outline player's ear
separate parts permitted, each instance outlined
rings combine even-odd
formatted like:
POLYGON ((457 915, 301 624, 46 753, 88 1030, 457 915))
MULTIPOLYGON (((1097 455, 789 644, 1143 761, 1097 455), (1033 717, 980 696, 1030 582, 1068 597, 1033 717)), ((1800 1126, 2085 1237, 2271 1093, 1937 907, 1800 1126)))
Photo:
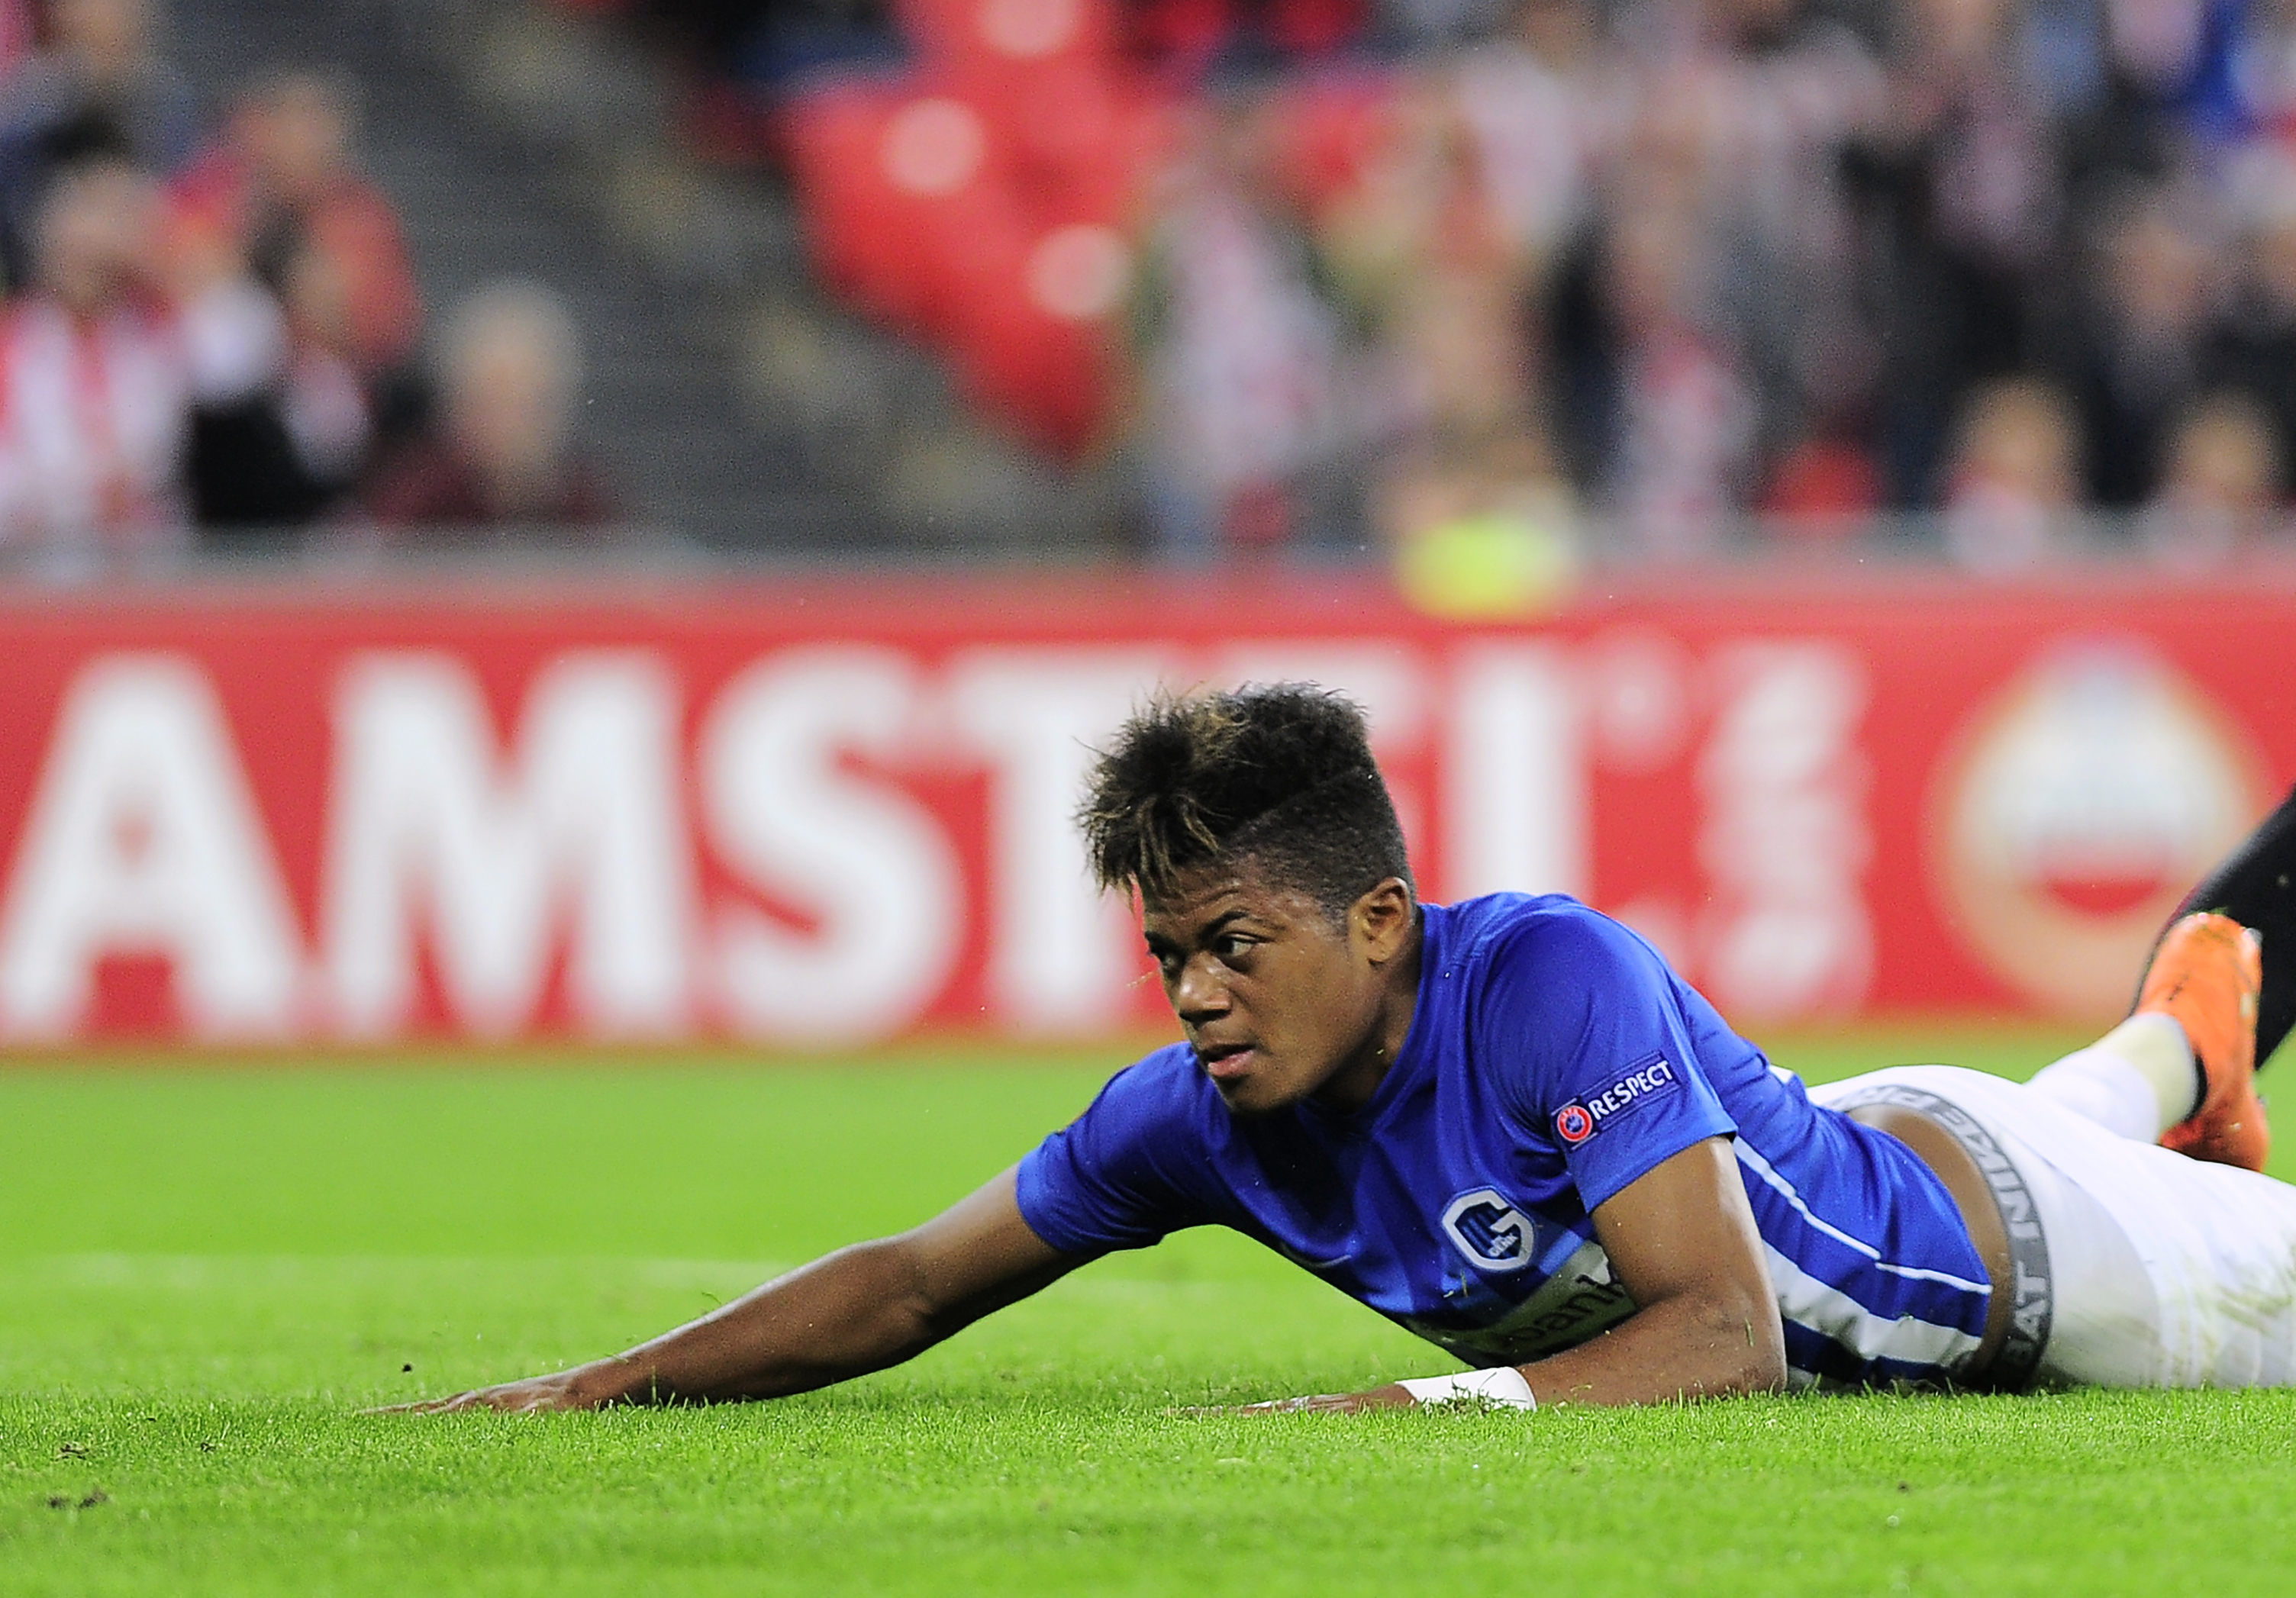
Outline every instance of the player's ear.
POLYGON ((1397 956, 1406 946, 1415 921, 1415 898, 1410 887, 1398 877, 1388 877, 1370 889, 1350 906, 1349 922, 1350 932, 1373 963, 1382 963, 1397 956))

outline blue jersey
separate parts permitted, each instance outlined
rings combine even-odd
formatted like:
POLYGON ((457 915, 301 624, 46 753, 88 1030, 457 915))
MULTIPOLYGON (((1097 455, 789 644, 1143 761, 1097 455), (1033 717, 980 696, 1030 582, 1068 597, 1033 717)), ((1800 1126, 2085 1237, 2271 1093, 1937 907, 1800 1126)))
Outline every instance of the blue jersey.
POLYGON ((1257 1238, 1346 1293, 1471 1364, 1523 1363, 1582 1343, 1633 1310, 1595 1236, 1590 1212, 1670 1156, 1716 1135, 1732 1137, 1783 1315, 1789 1366, 1798 1385, 1941 1382, 1966 1364, 1982 1334, 1990 1284, 1952 1197, 1904 1143, 1810 1102, 1798 1078, 1767 1063, 1636 934, 1568 897, 1502 895, 1423 911, 1423 973, 1406 1042, 1367 1104, 1343 1115, 1309 1100, 1266 1116, 1234 1116, 1185 1044, 1159 1050, 1116 1076, 1077 1122, 1045 1140, 1020 1166, 1018 1200, 1027 1224, 1054 1249, 1083 1255, 1147 1245, 1190 1225, 1221 1224, 1257 1238))

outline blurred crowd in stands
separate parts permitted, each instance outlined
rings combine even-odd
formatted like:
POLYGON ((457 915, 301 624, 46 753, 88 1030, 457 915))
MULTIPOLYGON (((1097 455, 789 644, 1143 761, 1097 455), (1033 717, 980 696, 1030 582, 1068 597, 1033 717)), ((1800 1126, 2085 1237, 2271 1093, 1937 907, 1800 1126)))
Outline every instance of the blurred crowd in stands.
MULTIPOLYGON (((872 97, 891 186, 945 205, 968 182, 1020 195, 1047 242, 1021 266, 1052 309, 1051 239, 1088 223, 1122 238, 1120 310, 1082 298, 1085 345, 1068 381, 1100 397, 1058 410, 1007 405, 1018 425, 1075 453, 1117 451, 1134 465, 1154 545, 1169 553, 1441 533, 1456 558, 1519 560, 1538 529, 1598 526, 1613 550, 1695 558, 1761 541, 1825 545, 1888 513, 1972 568, 2009 570, 2074 545, 2200 566, 2280 537, 2296 442, 2296 4, 2289 0, 558 0, 648 14, 709 69, 775 109, 829 280, 865 307, 935 333, 932 307, 867 265, 848 203, 873 191, 833 160, 841 108, 872 97), (1042 197, 1046 135, 1135 173, 1124 202, 1042 197)), ((984 202, 944 246, 908 226, 906 270, 938 249, 960 300, 983 297, 980 241, 1005 225, 984 202)), ((966 370, 962 314, 937 330, 966 370)), ((1019 323, 991 340, 1009 365, 1019 323)), ((993 369, 968 386, 997 405, 993 369)))
POLYGON ((356 545, 466 544, 497 529, 602 525, 615 514, 611 496, 571 441, 579 348, 567 308, 538 283, 502 283, 458 306, 426 347, 425 307, 391 203, 359 171, 354 86, 320 70, 257 68, 212 115, 164 57, 153 0, 0 0, 0 262, 8 299, 0 324, 0 561, 68 572, 308 532, 356 545))
MULTIPOLYGON (((823 285, 942 354, 964 399, 1022 439, 1126 483, 1137 547, 1167 560, 1385 545, 1426 589, 1537 586, 1584 553, 1670 560, 1895 538, 1995 572, 2087 549, 2202 568, 2261 547, 2296 548, 2286 514, 2296 449, 2296 0, 503 0, 628 24, 694 68, 689 132, 722 145, 741 106, 790 180, 823 285)), ((427 547, 616 525, 622 507, 577 439, 581 340, 564 301, 535 282, 502 283, 430 322, 392 203, 361 170, 356 85, 310 66, 250 70, 223 105, 204 105, 165 57, 159 0, 0 0, 0 554, 61 563, 300 536, 351 545, 427 547)))

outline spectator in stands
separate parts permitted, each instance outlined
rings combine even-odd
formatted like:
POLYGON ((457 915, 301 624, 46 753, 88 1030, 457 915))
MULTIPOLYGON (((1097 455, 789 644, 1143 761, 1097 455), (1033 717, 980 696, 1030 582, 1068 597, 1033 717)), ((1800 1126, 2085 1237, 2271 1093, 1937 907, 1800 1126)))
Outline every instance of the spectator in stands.
POLYGON ((46 47, 22 62, 0 86, 0 262, 11 284, 23 283, 29 270, 29 232, 32 212, 57 166, 99 154, 129 159, 161 175, 175 172, 192 157, 201 130, 197 102, 186 81, 158 54, 152 0, 50 0, 46 47))
POLYGON ((254 274, 289 310, 303 390, 335 394, 327 408, 340 410, 341 375, 346 369, 365 391, 361 402, 383 443, 398 442, 420 413, 420 378, 413 366, 423 319, 420 291, 393 204, 359 169, 355 157, 356 105, 351 85, 330 74, 291 70, 256 79, 236 97, 224 138, 177 184, 178 206, 234 233, 254 274))
POLYGON ((1645 203, 1612 221, 1601 250, 1600 301, 1608 333, 1606 388, 1613 409, 1601 468, 1603 494, 1629 549, 1640 555, 1681 560, 1715 553, 1751 484, 1756 445, 1754 396, 1735 349, 1719 328, 1709 298, 1714 276, 1699 250, 1706 238, 1682 204, 1645 203))
POLYGON ((1944 506, 1945 541, 1948 554, 1959 564, 1979 573, 1997 575, 2030 568, 2046 560, 2059 545, 2080 495, 2079 430, 2074 409, 2056 389, 2031 377, 2015 377, 1984 385, 1969 398, 1956 430, 1944 506))
POLYGON ((2140 520, 2145 545, 2155 559, 2175 567, 2194 569, 2222 564, 2259 537, 2281 533, 2286 469, 2276 430, 2264 408, 2246 394, 2228 389, 2203 397, 2180 418, 2167 439, 2161 479, 2140 520))
POLYGON ((283 416, 302 465, 325 504, 333 504, 356 486, 373 451, 394 442, 416 426, 424 399, 422 373, 408 364, 376 374, 360 365, 355 295, 337 257, 327 251, 306 249, 287 259, 281 288, 290 344, 282 394, 283 416))
MULTIPOLYGON (((1857 297, 1856 234, 1840 171, 1843 150, 1884 120, 1888 81, 1869 44, 1811 0, 1710 0, 1693 10, 1702 26, 1672 47, 1645 44, 1636 74, 1634 167, 1626 176, 1638 185, 1680 185, 1677 198, 1662 201, 1698 229, 1710 333, 1726 344, 1751 398, 1751 451, 1756 469, 1795 449, 1808 436, 1867 403, 1879 359, 1876 335, 1857 297)), ((1620 206, 1641 203, 1621 190, 1620 206)))
POLYGON ((2073 340, 2064 365, 2067 381, 2081 411, 2090 497, 2107 507, 2131 508, 2151 494, 2166 430, 2200 390, 2202 340, 2223 293, 2218 234, 2206 196, 2182 186, 2127 192, 2099 206, 2089 220, 2096 236, 2095 263, 2074 295, 2073 340))
POLYGON ((189 234, 217 235, 281 307, 283 341, 266 387, 235 406, 203 412, 195 428, 192 479, 201 521, 210 527, 278 527, 317 520, 349 499, 374 453, 392 450, 418 427, 426 393, 414 361, 423 308, 394 206, 359 170, 355 156, 356 95, 348 81, 327 72, 290 70, 253 78, 235 97, 223 138, 175 185, 176 204, 189 234))
POLYGON ((442 355, 440 424, 434 435, 415 440, 384 465, 369 495, 368 506, 376 522, 410 542, 429 542, 442 535, 464 545, 475 537, 557 537, 569 530, 596 531, 614 520, 618 507, 602 473, 578 445, 574 426, 582 356, 573 317, 560 295, 536 283, 509 281, 479 291, 457 307, 447 324, 442 355))
POLYGON ((56 174, 32 221, 32 287, 17 300, 0 332, 0 546, 75 570, 179 548, 188 542, 179 471, 191 394, 191 377, 175 324, 152 291, 147 271, 155 258, 159 193, 152 177, 123 161, 81 161, 56 174))
MULTIPOLYGON (((1609 85, 1586 114, 1593 225, 1564 260, 1547 307, 1565 453, 1580 480, 1612 503, 1633 545, 1646 553, 1693 557, 1714 548, 1755 486, 1822 438, 1832 455, 1860 453, 1850 435, 1867 415, 1877 366, 1875 330, 1859 303, 1856 231, 1840 171, 1844 146, 1871 135, 1886 111, 1885 77, 1866 42, 1798 0, 1740 0, 1697 6, 1632 8, 1621 20, 1613 67, 1596 51, 1578 56, 1609 85)), ((1857 463, 1828 460, 1816 476, 1848 481, 1857 463)), ((1816 479, 1796 461, 1796 480, 1816 479)))
POLYGON ((2206 340, 2202 364, 2205 378, 2214 385, 2246 391, 2262 405, 2275 429, 2276 456, 2284 462, 2296 462, 2296 161, 2275 150, 2247 166, 2242 198, 2246 218, 2234 283, 2206 340))
POLYGON ((1391 123, 1389 144, 1359 191, 1338 207, 1324 230, 1328 256, 1350 302, 1366 311, 1379 347, 1385 427, 1406 446, 1435 437, 1487 438, 1534 432, 1540 409, 1531 320, 1523 313, 1533 265, 1494 206, 1481 174, 1482 146, 1461 112, 1452 78, 1430 72, 1411 90, 1391 123))
POLYGON ((1594 201, 1593 180, 1623 135, 1625 86, 1601 30, 1601 18, 1592 0, 1520 0, 1507 32, 1464 53, 1456 74, 1458 110, 1477 143, 1476 171, 1494 218, 1525 266, 1526 277, 1538 284, 1586 225, 1594 201))
POLYGON ((193 398, 186 471, 193 515, 209 543, 234 545, 251 533, 263 539, 315 520, 349 492, 364 458, 368 427, 365 397, 349 369, 302 336, 271 291, 252 275, 238 234, 209 211, 177 207, 170 215, 165 260, 176 305, 193 398))
POLYGON ((1385 446, 1371 469, 1374 528, 1393 549, 1407 594, 1435 610, 1506 610, 1554 586, 1571 560, 1571 501, 1544 429, 1545 404, 1534 318, 1526 314, 1546 260, 1501 209, 1483 169, 1489 148, 1463 109, 1460 77, 1440 70, 1423 73, 1389 121, 1389 141, 1359 191, 1337 206, 1325 228, 1331 258, 1352 302, 1365 308, 1374 342, 1375 408, 1366 416, 1385 446))
POLYGON ((1322 255, 1271 170, 1267 104, 1250 94, 1237 94, 1200 118, 1187 155, 1169 174, 1135 285, 1130 320, 1140 380, 1140 441, 1158 546, 1167 558, 1201 561, 1225 551, 1259 549, 1326 536, 1349 445, 1353 332, 1332 291, 1322 255))
POLYGON ((370 376, 393 372, 413 357, 420 336, 422 305, 394 205, 359 171, 354 156, 357 120, 351 86, 339 77, 291 71, 252 86, 235 107, 230 144, 242 164, 241 216, 250 241, 250 258, 258 276, 284 296, 299 263, 312 258, 335 278, 343 316, 344 355, 370 376))
POLYGON ((2069 181, 2075 194, 2094 184, 2162 181, 2185 164, 2194 150, 2240 135, 2248 111, 2243 85, 2247 6, 2214 0, 2104 0, 2095 7, 2098 38, 2097 89, 2062 119, 2060 134, 2066 149, 2069 181))
POLYGON ((1912 0, 1890 61, 1888 113, 1850 152, 1849 169, 1869 250, 1861 268, 1866 293, 1880 307, 1879 444, 1891 496, 1900 506, 1930 503, 1941 487, 1939 478, 1955 413, 1971 387, 2010 373, 2037 356, 2036 314, 2054 255, 2062 209, 2046 86, 2036 81, 2012 0, 1912 0))

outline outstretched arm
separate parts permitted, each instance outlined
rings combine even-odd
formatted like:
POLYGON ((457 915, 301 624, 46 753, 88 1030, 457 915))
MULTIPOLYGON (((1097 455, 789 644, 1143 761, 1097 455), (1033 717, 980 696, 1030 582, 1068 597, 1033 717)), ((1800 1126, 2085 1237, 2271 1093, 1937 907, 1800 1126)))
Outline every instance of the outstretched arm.
MULTIPOLYGON (((1783 1330, 1763 1248, 1728 1139, 1714 1136, 1674 1155, 1626 1187, 1594 1212, 1596 1236, 1637 1308, 1624 1322, 1583 1345, 1520 1368, 1537 1402, 1622 1405, 1726 1396, 1783 1388, 1786 1372, 1783 1330)), ((1414 1402, 1399 1383, 1365 1392, 1251 1406, 1267 1409, 1377 1407, 1414 1402)))
POLYGON ((1085 1260, 1053 1250, 1029 1228, 1017 1206, 1014 1170, 1010 1168, 938 1217, 906 1233, 840 1250, 798 1269, 695 1321, 621 1354, 558 1373, 476 1390, 405 1407, 423 1412, 480 1408, 512 1411, 582 1409, 611 1404, 767 1398, 805 1391, 904 1362, 981 1316, 1046 1287, 1085 1260))

